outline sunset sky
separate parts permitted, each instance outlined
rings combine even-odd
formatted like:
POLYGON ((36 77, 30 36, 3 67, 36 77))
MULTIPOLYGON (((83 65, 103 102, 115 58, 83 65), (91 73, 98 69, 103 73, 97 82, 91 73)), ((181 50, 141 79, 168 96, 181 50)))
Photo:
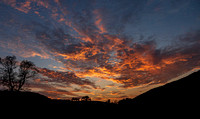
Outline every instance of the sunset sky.
POLYGON ((47 96, 51 98, 62 99, 68 99, 72 97, 79 97, 87 95, 94 100, 104 101, 108 99, 117 100, 124 98, 132 98, 154 87, 162 85, 171 80, 192 70, 198 70, 200 67, 200 0, 0 0, 0 57, 4 57, 8 55, 15 55, 19 61, 26 59, 34 62, 40 72, 36 77, 28 82, 30 90, 47 96))

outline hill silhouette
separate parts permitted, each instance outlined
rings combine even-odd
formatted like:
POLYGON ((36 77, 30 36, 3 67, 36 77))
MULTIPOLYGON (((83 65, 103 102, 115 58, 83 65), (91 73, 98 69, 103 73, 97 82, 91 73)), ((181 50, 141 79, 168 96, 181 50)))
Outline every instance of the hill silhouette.
POLYGON ((15 113, 20 113, 23 109, 23 112, 30 114, 31 111, 34 111, 34 113, 37 109, 37 113, 41 113, 43 115, 44 111, 48 112, 48 115, 55 114, 63 114, 68 113, 72 114, 77 113, 96 113, 101 111, 105 112, 103 113, 105 114, 115 109, 116 105, 116 104, 98 101, 79 101, 63 100, 51 99, 43 95, 36 93, 32 92, 28 92, 4 91, 0 91, 0 105, 2 109, 8 110, 12 109, 15 113))
POLYGON ((46 104, 50 102, 50 99, 43 95, 36 93, 32 92, 28 92, 12 91, 0 91, 0 103, 3 104, 1 103, 9 105, 10 104, 39 104, 37 103, 41 104, 42 102, 42 104, 46 103, 46 104))
POLYGON ((136 105, 145 106, 150 105, 162 107, 161 106, 169 107, 173 107, 178 108, 187 106, 192 107, 199 107, 200 101, 200 71, 197 71, 188 76, 181 79, 177 80, 173 82, 168 83, 164 85, 150 90, 138 96, 133 99, 126 99, 119 101, 119 104, 124 105, 128 104, 129 105, 136 105))

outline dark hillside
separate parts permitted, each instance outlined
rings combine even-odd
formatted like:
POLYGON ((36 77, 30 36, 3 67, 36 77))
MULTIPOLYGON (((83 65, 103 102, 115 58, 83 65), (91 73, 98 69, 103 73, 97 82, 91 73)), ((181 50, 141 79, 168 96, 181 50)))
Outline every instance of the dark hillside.
POLYGON ((18 104, 25 105, 32 105, 39 104, 43 104, 47 103, 46 104, 50 102, 50 99, 45 96, 41 95, 37 93, 29 92, 18 92, 12 91, 14 92, 10 91, 0 91, 0 104, 9 105, 14 104, 18 105, 16 104, 20 105, 18 104))
POLYGON ((46 111, 47 112, 53 112, 47 114, 50 115, 56 113, 62 114, 67 113, 106 113, 115 111, 116 104, 109 103, 98 101, 76 101, 64 100, 60 100, 50 99, 42 95, 36 93, 30 92, 16 92, 4 91, 0 91, 0 106, 6 110, 13 110, 13 108, 15 112, 26 111, 24 112, 28 113, 31 111, 33 111, 39 113, 46 111))
POLYGON ((123 105, 124 104, 129 104, 144 106, 150 105, 157 106, 177 107, 184 107, 186 106, 199 107, 200 101, 200 71, 196 72, 195 72, 190 75, 186 77, 159 87, 152 89, 149 91, 140 95, 133 99, 123 100, 122 99, 119 103, 123 105))

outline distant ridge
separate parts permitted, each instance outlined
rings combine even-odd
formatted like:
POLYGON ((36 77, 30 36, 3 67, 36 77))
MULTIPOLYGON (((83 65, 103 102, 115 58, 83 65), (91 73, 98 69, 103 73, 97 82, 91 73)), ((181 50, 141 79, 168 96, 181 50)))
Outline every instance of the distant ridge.
POLYGON ((42 95, 37 93, 31 92, 22 92, 12 91, 14 92, 10 91, 0 91, 0 104, 13 105, 24 105, 28 104, 28 105, 32 104, 31 105, 49 103, 50 101, 50 99, 45 96, 42 95))
POLYGON ((164 85, 150 90, 140 95, 133 99, 122 100, 118 103, 121 104, 129 104, 145 106, 149 105, 160 106, 175 107, 190 106, 199 107, 200 101, 200 71, 197 71, 181 79, 168 83, 164 85))

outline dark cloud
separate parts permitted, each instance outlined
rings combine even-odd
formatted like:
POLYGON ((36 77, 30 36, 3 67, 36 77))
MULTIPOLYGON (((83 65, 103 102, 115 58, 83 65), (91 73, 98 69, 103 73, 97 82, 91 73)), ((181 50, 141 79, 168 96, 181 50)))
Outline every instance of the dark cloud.
POLYGON ((60 98, 64 99, 68 99, 75 96, 79 96, 75 94, 65 90, 59 90, 61 89, 57 90, 50 90, 40 91, 38 92, 49 97, 50 98, 55 98, 53 99, 57 98, 60 99, 60 98))
MULTIPOLYGON (((122 0, 109 1, 105 0, 103 5, 98 8, 99 13, 102 17, 103 21, 102 19, 103 24, 105 24, 107 30, 111 31, 109 32, 122 33, 124 30, 125 26, 129 23, 134 24, 138 23, 139 18, 140 20, 140 15, 143 11, 141 10, 143 10, 146 3, 146 0, 133 0, 135 1, 126 0, 120 1, 122 0)), ((98 2, 97 3, 98 5, 98 2)))
POLYGON ((79 42, 80 40, 73 38, 71 35, 64 33, 63 29, 58 28, 60 29, 55 29, 51 30, 49 29, 45 31, 40 32, 36 32, 36 38, 49 50, 53 52, 63 53, 65 54, 69 54, 79 52, 81 51, 81 48, 79 48, 83 45, 79 42))
POLYGON ((119 91, 111 91, 111 93, 110 91, 111 95, 118 95, 125 94, 123 92, 119 91))
MULTIPOLYGON (((60 89, 57 87, 55 87, 59 85, 50 85, 50 82, 52 81, 49 81, 50 79, 49 80, 40 76, 38 77, 37 78, 37 79, 27 82, 30 84, 26 87, 29 89, 30 88, 37 92, 49 97, 50 98, 65 98, 65 99, 71 96, 78 96, 78 95, 73 93, 70 91, 60 89)), ((58 86, 61 87, 63 86, 58 86)))
POLYGON ((200 30, 196 30, 194 31, 195 30, 192 31, 187 33, 179 36, 179 40, 181 44, 184 44, 189 46, 190 47, 189 45, 195 45, 200 43, 200 30))
POLYGON ((44 68, 38 68, 40 74, 42 74, 42 75, 47 77, 51 79, 47 79, 48 82, 58 82, 63 83, 67 85, 76 84, 76 85, 83 86, 88 85, 94 88, 96 88, 96 87, 95 83, 87 79, 82 79, 77 76, 72 72, 65 72, 55 71, 44 68))

